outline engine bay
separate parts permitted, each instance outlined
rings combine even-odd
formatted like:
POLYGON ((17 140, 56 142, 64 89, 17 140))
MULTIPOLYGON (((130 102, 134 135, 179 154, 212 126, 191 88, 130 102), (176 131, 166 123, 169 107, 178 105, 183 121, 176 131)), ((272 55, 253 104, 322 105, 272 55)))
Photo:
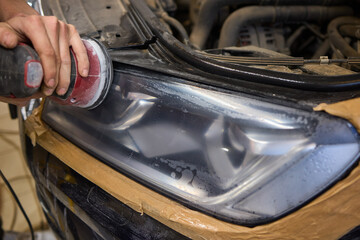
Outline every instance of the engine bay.
POLYGON ((314 1, 268 0, 264 1, 254 0, 239 1, 235 0, 199 0, 193 1, 147 0, 148 4, 152 9, 167 25, 170 31, 181 41, 192 48, 203 52, 207 57, 234 64, 246 65, 276 71, 299 74, 334 75, 340 75, 353 74, 359 71, 360 43, 360 18, 357 18, 358 12, 356 1, 318 0, 314 1))
POLYGON ((44 15, 55 15, 62 21, 75 25, 81 36, 95 38, 105 45, 114 63, 127 64, 184 79, 192 84, 202 84, 240 92, 252 92, 262 96, 283 96, 296 102, 300 99, 312 99, 316 103, 325 102, 333 102, 358 96, 360 55, 359 50, 359 35, 358 0, 343 1, 339 0, 294 1, 286 0, 195 0, 129 0, 125 1, 113 0, 100 1, 92 0, 44 0, 38 3, 38 11, 44 15))

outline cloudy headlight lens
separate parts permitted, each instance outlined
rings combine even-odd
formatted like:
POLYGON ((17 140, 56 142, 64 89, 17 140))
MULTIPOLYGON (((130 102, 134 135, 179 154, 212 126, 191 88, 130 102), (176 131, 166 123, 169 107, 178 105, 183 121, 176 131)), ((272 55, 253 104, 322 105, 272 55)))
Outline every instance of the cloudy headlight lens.
POLYGON ((164 76, 152 77, 128 71, 116 71, 113 85, 107 98, 101 106, 92 111, 57 105, 48 101, 43 118, 48 124, 80 146, 117 169, 156 189, 168 194, 182 202, 223 219, 247 225, 255 225, 270 221, 298 207, 339 179, 353 164, 359 156, 359 140, 356 131, 345 121, 325 114, 296 109, 264 101, 242 94, 220 91, 216 89, 196 87, 164 76))

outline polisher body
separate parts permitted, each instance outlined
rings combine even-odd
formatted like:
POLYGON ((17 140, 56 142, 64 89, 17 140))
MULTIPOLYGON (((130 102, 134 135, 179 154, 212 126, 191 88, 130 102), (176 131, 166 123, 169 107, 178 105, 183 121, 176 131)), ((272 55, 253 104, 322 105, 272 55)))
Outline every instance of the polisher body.
MULTIPOLYGON (((87 51, 90 65, 88 77, 84 78, 79 74, 77 65, 78 65, 74 52, 70 48, 71 62, 71 70, 70 85, 68 90, 62 97, 55 93, 50 98, 60 104, 76 106, 81 108, 92 109, 100 105, 106 96, 110 88, 113 76, 113 71, 112 62, 104 46, 97 40, 86 37, 83 41, 87 51)), ((0 47, 0 96, 16 98, 28 97, 39 91, 43 77, 43 71, 41 66, 40 59, 35 50, 25 44, 21 44, 13 49, 7 49, 0 47)))

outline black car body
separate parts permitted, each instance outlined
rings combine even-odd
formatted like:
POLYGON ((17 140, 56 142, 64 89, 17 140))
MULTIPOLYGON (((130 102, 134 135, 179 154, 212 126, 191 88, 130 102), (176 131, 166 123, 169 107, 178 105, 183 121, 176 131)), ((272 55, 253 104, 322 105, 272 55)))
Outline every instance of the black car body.
MULTIPOLYGON (((195 214, 203 214, 219 224, 219 229, 214 229, 199 220, 190 224, 162 212, 158 215, 146 204, 139 209, 130 200, 126 201, 85 173, 81 174, 58 155, 41 144, 32 148, 29 138, 24 137, 24 149, 32 172, 37 184, 38 195, 50 226, 60 239, 118 239, 243 238, 267 237, 272 239, 292 238, 295 230, 280 231, 277 226, 305 212, 308 207, 321 204, 332 191, 340 191, 341 178, 356 184, 357 163, 360 151, 359 135, 354 126, 346 120, 312 109, 320 103, 333 103, 357 98, 359 94, 358 56, 353 47, 357 40, 357 1, 206 1, 188 2, 131 0, 127 1, 33 1, 32 5, 45 15, 54 15, 67 22, 74 24, 82 35, 99 39, 106 46, 113 61, 114 79, 108 96, 100 106, 90 111, 45 101, 41 117, 46 125, 77 147, 114 171, 154 193, 195 214), (194 27, 191 36, 187 38, 186 27, 194 27), (177 12, 184 26, 172 16, 177 12), (190 15, 183 10, 182 6, 190 6, 190 15), (343 39, 351 49, 342 49, 343 39), (268 225, 268 231, 258 236, 256 230, 264 232, 268 225), (315 58, 330 53, 332 57, 315 58), (271 232, 271 226, 276 226, 277 232, 271 232)), ((350 239, 358 234, 357 224, 351 221, 340 226, 337 230, 329 229, 336 221, 336 217, 314 233, 299 228, 299 239, 306 236, 339 238, 349 232, 350 239)), ((328 209, 328 213, 335 216, 342 211, 328 209)), ((319 224, 318 217, 309 218, 311 224, 319 224)), ((360 212, 353 212, 354 218, 359 217, 360 212)), ((134 202, 141 198, 134 195, 134 202)))

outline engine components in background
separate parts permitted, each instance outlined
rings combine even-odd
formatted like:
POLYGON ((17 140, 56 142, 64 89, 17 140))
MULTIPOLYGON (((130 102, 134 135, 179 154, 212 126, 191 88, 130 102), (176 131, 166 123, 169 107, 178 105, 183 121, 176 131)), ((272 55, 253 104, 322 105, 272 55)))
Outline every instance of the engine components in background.
MULTIPOLYGON (((157 15, 161 18, 170 26, 175 29, 181 38, 183 43, 187 45, 189 44, 190 40, 187 32, 183 25, 175 18, 169 16, 169 11, 171 15, 171 13, 166 7, 166 6, 171 4, 169 3, 166 5, 163 0, 154 0, 154 5, 155 3, 154 9, 157 9, 157 15)), ((165 2, 172 2, 175 7, 175 11, 177 7, 176 7, 175 1, 174 2, 170 0, 165 2)))
POLYGON ((320 22, 329 21, 334 18, 341 16, 353 15, 353 10, 349 7, 344 6, 340 7, 307 6, 283 6, 279 7, 267 6, 250 6, 241 8, 231 14, 225 21, 221 30, 218 48, 222 48, 230 46, 236 46, 240 30, 245 26, 251 24, 285 22, 294 21, 298 22, 305 21, 316 21, 320 22))
MULTIPOLYGON (((206 43, 217 18, 218 13, 221 8, 225 6, 234 5, 248 6, 249 5, 321 5, 325 6, 338 5, 344 5, 344 0, 300 0, 296 1, 292 0, 232 0, 201 0, 198 16, 196 19, 193 30, 190 36, 190 40, 194 45, 200 49, 204 49, 206 43)), ((352 1, 348 1, 349 4, 352 1)), ((197 6, 194 3, 193 6, 197 6)), ((194 13, 191 14, 194 15, 194 13)))
POLYGON ((344 55, 344 56, 349 57, 360 57, 360 53, 353 48, 349 45, 349 44, 341 35, 338 28, 342 27, 343 32, 346 33, 351 36, 359 38, 359 27, 354 25, 360 25, 360 19, 355 17, 340 17, 331 21, 328 27, 328 32, 330 43, 344 55), (352 28, 353 32, 350 31, 352 28))
POLYGON ((261 25, 257 24, 258 25, 249 25, 245 26, 241 29, 240 29, 238 45, 241 46, 250 46, 250 45, 259 47, 271 50, 282 53, 289 54, 289 49, 285 46, 284 29, 280 27, 265 27, 261 25))

